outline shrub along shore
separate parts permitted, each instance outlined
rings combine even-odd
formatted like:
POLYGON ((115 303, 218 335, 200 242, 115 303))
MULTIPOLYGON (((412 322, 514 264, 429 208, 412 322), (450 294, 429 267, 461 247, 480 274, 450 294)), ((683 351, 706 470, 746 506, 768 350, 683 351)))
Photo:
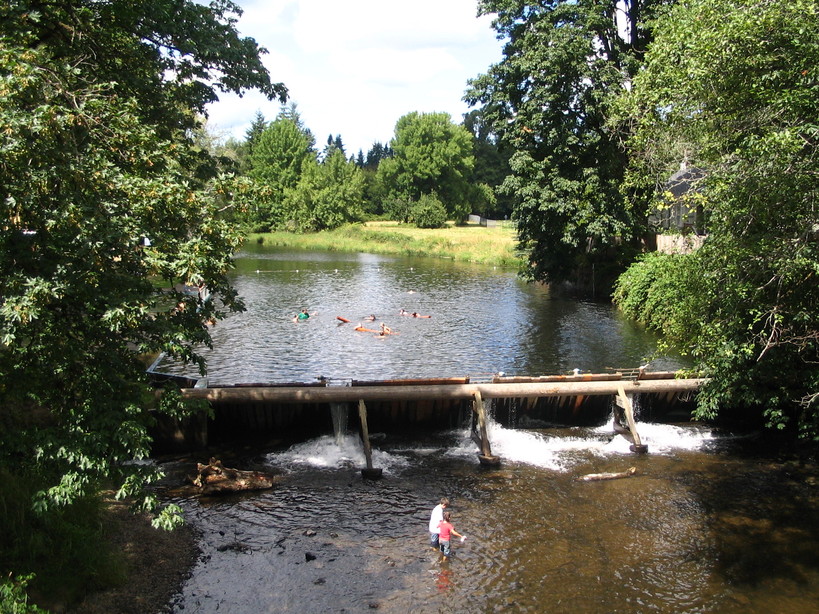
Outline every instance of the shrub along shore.
POLYGON ((365 224, 347 225, 334 230, 305 234, 298 234, 286 232, 254 233, 248 236, 248 241, 273 246, 297 249, 372 253, 407 256, 428 256, 516 269, 521 266, 522 257, 516 250, 516 234, 513 226, 495 227, 486 227, 473 224, 467 225, 448 224, 444 229, 422 229, 390 221, 372 221, 365 224))

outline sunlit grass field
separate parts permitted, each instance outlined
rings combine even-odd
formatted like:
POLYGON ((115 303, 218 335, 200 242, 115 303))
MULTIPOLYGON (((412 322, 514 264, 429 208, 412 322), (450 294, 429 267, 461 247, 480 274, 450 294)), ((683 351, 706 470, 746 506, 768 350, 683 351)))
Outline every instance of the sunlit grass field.
POLYGON ((251 242, 262 242, 266 245, 303 249, 313 249, 349 252, 363 252, 402 255, 422 255, 518 269, 522 259, 516 251, 516 240, 514 227, 510 225, 502 227, 486 227, 475 224, 457 226, 452 224, 440 229, 422 229, 392 221, 372 221, 365 224, 348 225, 332 231, 304 234, 281 232, 251 234, 247 240, 251 242))

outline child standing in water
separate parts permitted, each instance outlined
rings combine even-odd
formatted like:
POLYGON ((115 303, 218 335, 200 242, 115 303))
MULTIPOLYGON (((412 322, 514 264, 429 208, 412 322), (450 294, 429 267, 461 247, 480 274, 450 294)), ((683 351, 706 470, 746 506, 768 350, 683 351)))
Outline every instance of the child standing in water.
POLYGON ((465 537, 456 531, 451 522, 451 511, 443 511, 443 519, 439 524, 439 548, 443 556, 442 560, 446 562, 451 553, 451 545, 450 541, 452 535, 459 537, 464 541, 465 537))
POLYGON ((430 540, 430 545, 433 550, 439 550, 439 543, 440 523, 443 519, 443 515, 445 508, 449 506, 449 501, 447 497, 442 497, 438 505, 435 506, 432 511, 429 524, 430 540))

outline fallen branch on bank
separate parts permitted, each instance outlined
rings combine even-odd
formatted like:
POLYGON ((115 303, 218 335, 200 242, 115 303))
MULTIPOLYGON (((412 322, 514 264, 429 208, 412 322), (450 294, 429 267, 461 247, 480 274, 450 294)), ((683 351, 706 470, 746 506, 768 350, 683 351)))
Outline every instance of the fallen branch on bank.
POLYGON ((211 457, 208 465, 197 463, 197 476, 191 479, 193 485, 197 487, 200 494, 220 494, 251 490, 260 490, 272 488, 274 483, 274 476, 262 472, 239 470, 223 466, 221 461, 211 457))
POLYGON ((636 474, 637 470, 636 467, 630 467, 628 470, 621 472, 592 473, 575 478, 580 481, 599 481, 616 479, 630 477, 636 474))

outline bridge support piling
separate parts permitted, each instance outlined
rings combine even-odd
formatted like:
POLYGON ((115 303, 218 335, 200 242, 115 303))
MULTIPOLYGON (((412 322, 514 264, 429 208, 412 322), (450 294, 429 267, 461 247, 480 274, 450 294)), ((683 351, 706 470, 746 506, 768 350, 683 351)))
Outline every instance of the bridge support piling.
POLYGON ((474 394, 473 399, 473 422, 472 437, 481 450, 478 455, 481 465, 490 466, 496 466, 500 464, 500 458, 492 454, 491 448, 487 432, 485 408, 483 402, 481 393, 478 389, 474 394))
POLYGON ((367 412, 365 403, 363 399, 359 399, 359 415, 361 427, 361 434, 366 463, 366 467, 362 469, 362 476, 367 479, 379 479, 382 475, 382 468, 373 468, 372 457, 372 452, 369 437, 367 419, 367 412))
MULTIPOLYGON (((618 385, 617 406, 621 407, 625 416, 630 434, 629 438, 632 442, 630 449, 631 451, 640 454, 644 454, 649 450, 647 445, 642 444, 639 434, 636 427, 636 423, 634 419, 632 402, 630 396, 626 394, 623 385, 618 385)), ((618 419, 616 416, 615 423, 618 419)))

